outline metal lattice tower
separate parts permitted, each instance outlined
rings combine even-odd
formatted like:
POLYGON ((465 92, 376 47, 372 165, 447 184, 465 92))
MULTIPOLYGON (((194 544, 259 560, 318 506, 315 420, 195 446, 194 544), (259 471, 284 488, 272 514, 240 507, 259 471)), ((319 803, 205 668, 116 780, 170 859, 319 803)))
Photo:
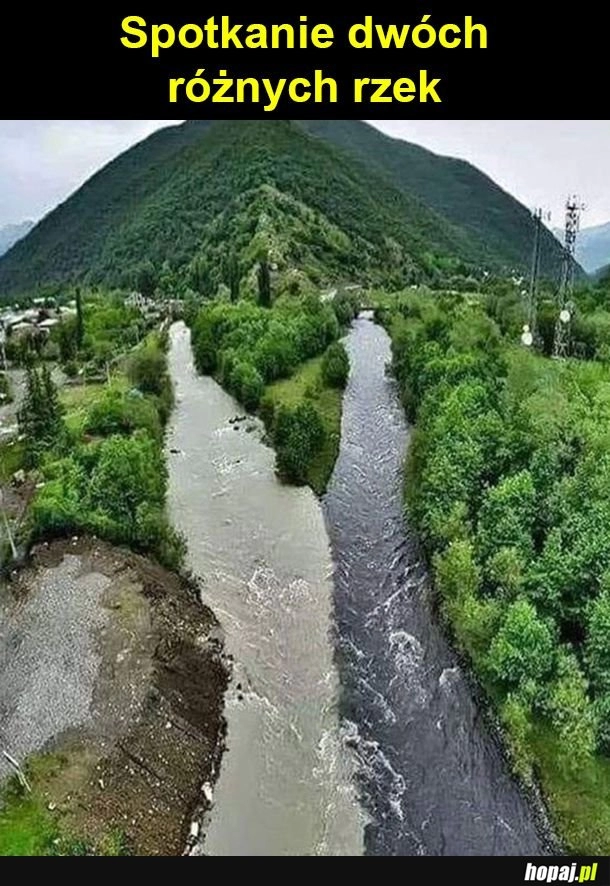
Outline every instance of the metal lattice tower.
POLYGON ((569 355, 571 334, 571 323, 574 311, 574 305, 572 299, 574 282, 575 260, 575 248, 580 225, 580 214, 585 208, 576 195, 568 197, 566 204, 566 212, 563 257, 561 276, 557 299, 558 303, 558 313, 555 328, 553 355, 556 358, 564 358, 569 355))

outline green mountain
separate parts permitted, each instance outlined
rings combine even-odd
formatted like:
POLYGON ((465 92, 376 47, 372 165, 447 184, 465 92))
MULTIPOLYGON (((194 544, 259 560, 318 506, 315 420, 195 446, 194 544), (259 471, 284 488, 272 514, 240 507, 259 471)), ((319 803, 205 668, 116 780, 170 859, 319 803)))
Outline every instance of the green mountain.
POLYGON ((0 260, 0 295, 8 296, 44 285, 74 281, 129 286, 140 280, 165 282, 167 290, 182 292, 190 288, 211 295, 226 278, 226 266, 236 259, 244 286, 251 282, 258 257, 266 251, 283 286, 295 286, 295 275, 319 283, 348 279, 386 285, 402 285, 455 269, 458 263, 525 268, 529 262, 532 222, 524 207, 467 164, 462 164, 474 182, 470 210, 455 211, 456 184, 445 168, 456 163, 382 136, 366 124, 281 121, 193 121, 157 132, 107 165, 38 224, 0 260), (425 188, 415 172, 409 175, 401 169, 401 151, 429 157, 425 188))
MULTIPOLYGON (((496 184, 493 180, 466 161, 438 155, 417 145, 385 135, 375 128, 359 121, 317 121, 301 121, 307 131, 334 144, 366 164, 368 168, 382 175, 400 191, 415 196, 447 220, 467 233, 477 245, 479 253, 493 266, 500 261, 508 266, 524 269, 528 266, 532 247, 532 223, 529 210, 496 184)), ((545 229, 543 233, 542 254, 542 270, 550 276, 557 276, 561 261, 561 249, 552 234, 545 229)))

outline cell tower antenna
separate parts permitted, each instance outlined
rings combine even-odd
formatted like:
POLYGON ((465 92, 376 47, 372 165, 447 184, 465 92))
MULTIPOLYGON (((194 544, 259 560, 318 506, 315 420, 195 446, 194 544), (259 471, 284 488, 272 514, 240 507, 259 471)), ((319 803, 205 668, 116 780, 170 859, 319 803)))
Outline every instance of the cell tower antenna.
POLYGON ((569 195, 566 204, 566 209, 563 256, 561 276, 557 299, 558 314, 555 327, 553 358, 565 358, 569 356, 571 336, 571 328, 575 307, 572 299, 573 295, 575 268, 575 252, 577 236, 580 228, 580 220, 581 212, 586 208, 576 195, 569 195))
POLYGON ((550 213, 546 212, 540 207, 533 211, 532 216, 534 223, 534 238, 529 288, 527 294, 527 305, 526 309, 527 325, 523 327, 522 343, 529 348, 537 342, 537 307, 538 285, 540 270, 541 243, 543 220, 550 220, 550 213))

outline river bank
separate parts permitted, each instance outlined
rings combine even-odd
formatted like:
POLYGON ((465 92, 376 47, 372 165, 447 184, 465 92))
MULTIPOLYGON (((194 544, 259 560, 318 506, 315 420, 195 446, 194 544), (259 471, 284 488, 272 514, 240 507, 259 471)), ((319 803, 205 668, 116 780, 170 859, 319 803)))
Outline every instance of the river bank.
POLYGON ((609 549, 606 445, 608 369, 602 361, 555 361, 503 338, 484 301, 441 298, 433 300, 406 293, 382 316, 393 338, 393 368, 404 404, 416 429, 406 469, 406 507, 424 547, 442 617, 493 706, 515 770, 525 783, 540 786, 554 827, 567 851, 577 855, 604 855, 610 841, 610 761, 608 757, 605 669, 608 658, 606 567, 609 549))
MULTIPOLYGON (((200 604, 195 590, 184 580, 143 557, 91 538, 39 544, 32 552, 28 565, 0 589, 0 715, 2 748, 18 763, 26 762, 33 793, 5 793, 0 828, 2 854, 116 854, 111 849, 134 855, 181 855, 187 843, 193 815, 201 816, 209 806, 220 757, 224 726, 222 706, 227 677, 222 651, 222 635, 211 611, 200 604)), ((0 778, 10 775, 13 768, 5 757, 0 758, 0 778)))

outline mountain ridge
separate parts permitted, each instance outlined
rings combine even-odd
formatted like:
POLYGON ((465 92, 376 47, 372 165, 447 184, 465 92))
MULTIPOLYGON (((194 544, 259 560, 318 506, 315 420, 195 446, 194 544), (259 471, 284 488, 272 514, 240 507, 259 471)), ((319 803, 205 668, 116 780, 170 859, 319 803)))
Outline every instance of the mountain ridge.
POLYGON ((33 227, 35 223, 30 220, 26 220, 20 223, 9 223, 0 227, 0 257, 10 249, 12 245, 25 236, 33 227))
MULTIPOLYGON (((437 154, 423 147, 386 134, 371 126, 355 121, 336 121, 315 120, 301 122, 311 133, 330 140, 345 150, 364 159, 370 167, 381 168, 398 189, 410 192, 452 223, 464 228, 487 246, 492 255, 498 249, 508 263, 513 262, 524 270, 530 258, 533 227, 530 211, 486 174, 465 160, 437 154), (486 195, 486 201, 481 200, 481 193, 486 195)), ((562 255, 553 237, 544 230, 542 245, 542 271, 550 275, 558 274, 562 255)))
POLYGON ((45 285, 81 281, 129 286, 142 264, 152 266, 155 276, 163 275, 181 292, 192 283, 194 271, 212 293, 222 281, 221 262, 235 245, 241 273, 246 277, 252 268, 250 243, 257 223, 252 211, 240 197, 251 192, 260 205, 284 215, 285 226, 276 219, 274 229, 281 236, 282 227, 292 230, 292 243, 282 245, 287 271, 302 271, 317 283, 323 278, 326 265, 330 279, 355 278, 374 285, 401 286, 463 265, 526 269, 529 260, 533 225, 528 210, 467 163, 456 161, 475 180, 477 202, 469 211, 445 205, 459 189, 441 158, 405 142, 399 144, 363 123, 334 121, 191 121, 161 129, 110 162, 35 226, 31 232, 0 259, 0 293, 5 296, 45 285), (400 166, 414 152, 433 165, 439 161, 436 196, 431 191, 429 168, 425 187, 412 169, 408 176, 400 166), (291 225, 290 202, 312 210, 313 216, 299 209, 300 227, 291 225), (381 160, 377 154, 378 137, 393 144, 381 160), (350 244, 339 263, 334 245, 343 238, 350 244), (489 231, 473 222, 486 211, 489 231), (507 234, 503 212, 509 215, 512 240, 507 234), (485 187, 494 196, 486 206, 485 187))

